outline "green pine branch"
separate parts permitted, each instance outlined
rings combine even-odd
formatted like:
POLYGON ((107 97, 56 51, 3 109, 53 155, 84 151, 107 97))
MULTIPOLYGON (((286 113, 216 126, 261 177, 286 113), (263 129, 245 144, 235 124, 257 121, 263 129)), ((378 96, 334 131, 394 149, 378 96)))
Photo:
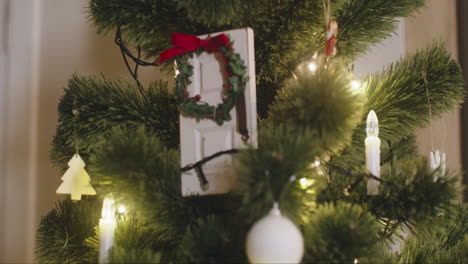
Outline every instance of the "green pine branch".
POLYGON ((38 228, 36 236, 36 253, 38 262, 43 263, 94 263, 88 259, 88 255, 93 251, 93 247, 88 247, 84 242, 88 237, 93 236, 95 227, 98 223, 100 216, 102 201, 93 197, 88 199, 84 198, 80 201, 64 200, 57 203, 55 208, 50 211, 46 216, 41 219, 40 227, 38 228))
POLYGON ((461 70, 459 66, 446 49, 444 43, 437 41, 427 47, 389 66, 380 73, 369 76, 365 82, 365 95, 367 99, 364 109, 365 114, 361 123, 354 131, 352 145, 344 151, 342 155, 335 156, 335 162, 348 169, 364 162, 364 144, 367 113, 371 110, 375 111, 379 120, 379 136, 382 141, 382 156, 387 156, 392 146, 410 136, 416 128, 426 127, 429 123, 429 112, 428 93, 433 117, 437 117, 447 112, 455 110, 464 100, 464 81, 461 75, 461 70), (424 79, 423 72, 425 72, 427 83, 424 79))
POLYGON ((156 135, 169 147, 174 148, 178 147, 178 122, 179 118, 178 109, 174 96, 169 91, 165 82, 154 82, 145 91, 147 99, 143 98, 139 93, 136 86, 127 81, 111 81, 104 78, 94 77, 83 77, 75 75, 70 79, 64 95, 59 102, 59 125, 53 141, 51 156, 53 163, 62 170, 67 168, 66 164, 76 149, 86 160, 88 156, 104 138, 109 135, 113 127, 117 126, 133 128, 143 125, 152 133, 156 135))
POLYGON ((381 175, 382 182, 379 188, 379 195, 373 196, 366 195, 366 187, 368 179, 364 166, 356 167, 349 171, 336 169, 335 165, 325 166, 324 171, 328 172, 330 182, 319 190, 317 196, 318 203, 345 201, 361 205, 380 219, 386 219, 388 226, 382 235, 387 236, 395 231, 391 229, 394 229, 401 225, 422 230, 429 225, 434 224, 434 220, 441 214, 449 214, 453 209, 453 204, 460 196, 460 189, 457 184, 459 178, 456 173, 450 172, 434 181, 434 174, 440 171, 430 171, 427 159, 416 156, 393 159, 382 166, 381 175))
MULTIPOLYGON (((325 45, 326 25, 322 0, 309 1, 305 0, 263 0, 230 1, 219 2, 214 0, 194 1, 166 0, 91 0, 89 6, 90 17, 98 32, 105 34, 113 31, 118 24, 122 24, 122 33, 127 44, 141 47, 148 56, 157 57, 160 52, 170 47, 170 33, 177 32, 198 35, 237 28, 250 27, 254 29, 256 54, 255 52, 258 103, 259 114, 263 118, 277 91, 300 63, 311 58, 314 53, 322 51, 325 45)), ((369 47, 389 36, 395 29, 398 17, 406 17, 424 5, 424 0, 399 0, 395 1, 379 0, 368 0, 346 1, 332 1, 333 12, 332 16, 336 18, 339 24, 340 31, 337 42, 339 55, 351 59, 367 51, 369 47)))
POLYGON ((342 202, 334 204, 329 203, 319 206, 315 215, 313 215, 308 225, 304 227, 304 237, 306 245, 306 252, 303 263, 353 263, 356 258, 360 259, 371 256, 378 255, 377 248, 379 226, 374 216, 366 211, 360 206, 342 202))
POLYGON ((361 120, 364 97, 353 92, 351 87, 352 75, 344 65, 343 61, 339 59, 330 59, 320 55, 315 61, 316 68, 313 72, 308 67, 310 63, 302 63, 296 70, 293 76, 285 81, 283 89, 278 92, 274 102, 271 106, 265 124, 292 126, 296 128, 307 129, 315 133, 320 143, 313 147, 321 150, 318 155, 322 156, 326 152, 335 152, 349 144, 354 129, 361 120))
POLYGON ((376 44, 388 37, 396 30, 399 18, 411 16, 415 12, 420 10, 425 4, 425 0, 355 0, 348 1, 335 13, 339 28, 337 44, 338 54, 350 59, 352 61, 358 56, 368 51, 371 46, 376 44))
MULTIPOLYGON (((114 233, 114 241, 112 248, 110 249, 109 256, 107 263, 159 263, 162 249, 158 242, 161 235, 150 228, 144 223, 139 222, 133 215, 134 211, 130 209, 124 215, 120 215, 117 219, 117 224, 114 233)), ((100 235, 99 226, 96 226, 94 235, 87 238, 83 244, 92 249, 88 254, 87 259, 92 263, 97 263, 99 258, 100 243, 99 233, 100 235)))
POLYGON ((182 197, 181 190, 181 176, 179 156, 178 151, 167 149, 157 137, 143 128, 131 131, 124 129, 115 129, 113 132, 93 155, 89 166, 93 185, 99 193, 112 193, 116 199, 131 208, 133 216, 150 228, 161 235, 155 238, 155 242, 161 249, 162 262, 180 257, 181 241, 185 234, 186 230, 194 224, 198 218, 213 214, 227 214, 230 202, 226 195, 212 196, 196 196, 182 197))
POLYGON ((444 264, 449 263, 460 264, 465 263, 468 258, 468 211, 465 205, 458 205, 454 211, 448 214, 439 215, 436 224, 431 226, 429 232, 422 234, 411 234, 409 238, 402 244, 401 252, 390 255, 385 258, 377 258, 371 259, 373 263, 396 263, 405 264, 428 263, 444 264))

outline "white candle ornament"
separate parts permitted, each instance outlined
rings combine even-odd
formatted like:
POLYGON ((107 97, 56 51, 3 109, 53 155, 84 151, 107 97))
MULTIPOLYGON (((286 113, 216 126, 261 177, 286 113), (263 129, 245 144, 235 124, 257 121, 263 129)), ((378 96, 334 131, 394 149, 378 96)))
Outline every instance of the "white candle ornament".
MULTIPOLYGON (((375 113, 372 109, 368 114, 367 121, 367 125, 366 130, 367 136, 365 140, 366 167, 369 172, 376 177, 380 177, 380 148, 381 142, 378 136, 379 132, 378 120, 375 113)), ((380 183, 377 180, 370 178, 367 183, 367 195, 377 195, 379 186, 380 183)))
POLYGON ((445 176, 446 166, 446 156, 445 152, 440 152, 439 150, 435 150, 435 152, 430 152, 430 158, 429 156, 430 164, 430 168, 433 170, 440 168, 440 169, 439 173, 435 173, 434 176, 434 182, 436 182, 439 177, 443 177, 445 176))
POLYGON ((85 163, 77 153, 72 158, 68 163, 69 168, 61 178, 63 182, 56 191, 57 194, 71 194, 71 200, 81 200, 81 195, 95 195, 96 193, 94 189, 90 183, 91 178, 90 177, 84 168, 86 165, 85 163))
POLYGON ((102 210, 102 217, 99 222, 100 242, 99 263, 106 263, 109 256, 109 249, 113 246, 114 236, 114 232, 117 224, 115 217, 115 200, 110 196, 104 199, 102 210))
POLYGON ((276 202, 270 213, 255 223, 249 232, 247 238, 246 248, 248 258, 250 263, 299 263, 302 259, 304 251, 304 241, 301 233, 294 223, 288 218, 282 215, 278 207, 276 202))

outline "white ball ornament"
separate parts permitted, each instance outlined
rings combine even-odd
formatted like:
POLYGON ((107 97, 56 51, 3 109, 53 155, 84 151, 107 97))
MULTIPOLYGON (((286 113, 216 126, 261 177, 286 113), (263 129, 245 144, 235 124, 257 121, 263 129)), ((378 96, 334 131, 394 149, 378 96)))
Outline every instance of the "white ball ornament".
POLYGON ((299 263, 302 259, 304 251, 304 241, 301 233, 295 224, 288 218, 282 215, 280 211, 277 203, 275 203, 272 210, 268 214, 253 225, 247 236, 247 246, 246 244, 247 255, 250 263, 299 263))

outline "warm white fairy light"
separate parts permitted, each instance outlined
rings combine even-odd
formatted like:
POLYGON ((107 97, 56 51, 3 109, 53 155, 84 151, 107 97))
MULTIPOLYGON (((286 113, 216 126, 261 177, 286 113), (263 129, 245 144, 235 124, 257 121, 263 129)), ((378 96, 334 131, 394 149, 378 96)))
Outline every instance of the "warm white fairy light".
POLYGON ((319 167, 321 163, 320 162, 319 160, 315 160, 314 163, 315 167, 319 167))
POLYGON ((316 52, 312 57, 312 58, 308 65, 308 69, 313 73, 315 73, 317 71, 318 67, 317 61, 318 55, 316 52))
POLYGON ((357 258, 354 259, 354 264, 358 264, 359 262, 357 258))
POLYGON ((309 168, 314 169, 314 168, 316 169, 320 167, 321 163, 319 159, 316 159, 315 161, 309 164, 309 168))
POLYGON ((174 65, 175 77, 177 77, 179 75, 180 71, 179 71, 177 66, 178 66, 176 61, 174 61, 174 65))
POLYGON ((354 92, 360 92, 362 87, 362 82, 359 80, 352 80, 351 83, 351 87, 354 92))
POLYGON ((302 189, 305 189, 313 185, 314 181, 313 179, 303 178, 302 177, 299 181, 300 185, 302 189))
POLYGON ((118 210, 117 210, 119 214, 122 214, 126 212, 126 207, 124 205, 120 205, 118 208, 118 210))
POLYGON ((308 68, 311 72, 315 72, 317 69, 317 64, 315 62, 311 62, 308 64, 308 68))

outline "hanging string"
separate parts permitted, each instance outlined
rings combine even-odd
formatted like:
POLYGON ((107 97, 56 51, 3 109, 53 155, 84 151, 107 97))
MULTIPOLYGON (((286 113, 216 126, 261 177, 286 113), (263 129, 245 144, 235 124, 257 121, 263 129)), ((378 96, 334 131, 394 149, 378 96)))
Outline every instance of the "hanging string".
MULTIPOLYGON (((288 182, 284 185, 280 191, 278 198, 278 201, 275 201, 279 203, 279 202, 283 200, 293 182, 295 182, 297 178, 295 174, 293 174, 293 175, 289 177, 288 182)), ((271 177, 270 179, 270 187, 271 185, 271 177)), ((272 192, 273 194, 273 190, 271 190, 272 192)))
POLYGON ((326 22, 327 27, 331 19, 331 1, 329 0, 323 0, 323 1, 324 17, 326 21, 326 22))
MULTIPOLYGON (((431 146, 433 153, 434 151, 434 139, 433 134, 432 115, 432 109, 429 92, 427 77, 426 65, 423 65, 423 69, 421 72, 422 76, 424 80, 426 92, 427 99, 428 103, 429 117, 430 128, 431 146)), ((445 134, 445 131, 444 132, 445 134)))
POLYGON ((446 134, 446 130, 445 117, 442 117, 443 133, 443 140, 442 147, 441 151, 444 152, 445 152, 445 144, 446 134))
POLYGON ((77 128, 78 124, 78 120, 79 110, 73 108, 72 110, 72 114, 74 115, 73 119, 74 123, 74 136, 75 154, 78 155, 78 130, 77 128))

